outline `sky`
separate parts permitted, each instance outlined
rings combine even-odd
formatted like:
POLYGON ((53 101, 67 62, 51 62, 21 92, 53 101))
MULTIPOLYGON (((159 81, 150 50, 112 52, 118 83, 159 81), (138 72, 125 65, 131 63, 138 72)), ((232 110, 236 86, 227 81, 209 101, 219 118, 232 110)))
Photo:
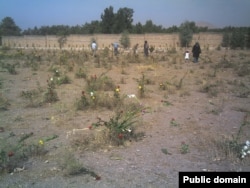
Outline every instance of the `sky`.
POLYGON ((23 30, 36 27, 58 25, 66 25, 70 26, 83 25, 92 21, 97 20, 101 21, 101 15, 105 9, 111 6, 114 8, 114 13, 116 13, 119 8, 130 8, 134 10, 133 18, 134 20, 133 24, 139 23, 144 24, 148 20, 152 20, 154 24, 161 25, 166 28, 173 26, 180 26, 180 24, 186 21, 205 22, 209 23, 216 27, 221 28, 228 26, 242 27, 240 26, 250 27, 250 0, 0 0, 0 22, 6 17, 11 17, 17 25, 23 30))

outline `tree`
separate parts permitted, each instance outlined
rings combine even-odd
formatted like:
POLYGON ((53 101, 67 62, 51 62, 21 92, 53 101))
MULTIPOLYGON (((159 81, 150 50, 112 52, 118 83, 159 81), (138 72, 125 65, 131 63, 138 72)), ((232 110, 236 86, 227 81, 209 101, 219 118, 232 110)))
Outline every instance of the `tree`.
POLYGON ((160 25, 158 25, 158 26, 154 24, 152 20, 147 20, 144 26, 143 27, 143 31, 147 33, 162 33, 164 30, 162 26, 160 25))
POLYGON ((126 30, 129 31, 131 31, 132 27, 133 17, 133 13, 134 13, 133 9, 128 8, 124 7, 126 8, 120 8, 116 14, 115 15, 114 32, 116 33, 120 33, 126 30))
POLYGON ((86 33, 91 34, 97 33, 101 33, 101 29, 100 22, 98 21, 93 21, 89 24, 90 23, 86 23, 84 26, 84 31, 85 29, 86 33))
POLYGON ((192 22, 186 21, 180 25, 179 30, 179 34, 180 42, 182 47, 189 46, 191 42, 193 37, 193 33, 197 32, 197 27, 195 26, 195 22, 192 22))
POLYGON ((235 29, 232 33, 230 44, 230 47, 233 49, 239 48, 243 49, 244 47, 244 41, 245 39, 244 32, 239 29, 235 29))
POLYGON ((133 28, 133 33, 140 34, 142 34, 144 30, 143 31, 143 27, 141 23, 139 21, 133 28))
POLYGON ((153 24, 152 20, 147 20, 144 26, 145 27, 143 27, 145 32, 152 33, 154 29, 152 28, 154 28, 154 24, 153 24))
POLYGON ((246 46, 249 50, 250 46, 250 26, 247 30, 247 34, 246 38, 247 36, 246 41, 246 46))
POLYGON ((229 47, 230 43, 230 34, 227 32, 226 31, 223 35, 222 44, 221 43, 222 47, 229 47))
POLYGON ((126 49, 126 48, 130 47, 130 43, 129 32, 128 31, 124 31, 122 34, 121 39, 120 37, 120 42, 122 46, 126 49))
POLYGON ((103 14, 101 14, 102 24, 102 32, 107 34, 109 33, 113 33, 113 28, 115 19, 115 15, 113 11, 113 7, 111 5, 110 7, 105 9, 103 14))
POLYGON ((10 17, 5 17, 0 24, 0 35, 20 35, 21 29, 15 24, 14 20, 10 17))
POLYGON ((174 33, 179 31, 179 28, 177 26, 173 25, 173 26, 166 29, 166 32, 169 33, 174 33))
POLYGON ((65 44, 67 41, 67 36, 65 35, 61 35, 60 37, 59 35, 58 41, 60 50, 61 48, 62 50, 62 48, 65 44))

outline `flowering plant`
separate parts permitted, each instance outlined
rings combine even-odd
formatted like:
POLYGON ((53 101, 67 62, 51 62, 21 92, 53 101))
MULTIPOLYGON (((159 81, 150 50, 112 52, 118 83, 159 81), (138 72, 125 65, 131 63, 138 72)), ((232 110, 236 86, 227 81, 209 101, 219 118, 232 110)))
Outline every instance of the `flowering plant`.
POLYGON ((51 78, 47 80, 47 89, 44 95, 44 102, 49 102, 47 103, 55 102, 59 100, 58 97, 57 93, 55 89, 54 79, 52 76, 51 78))
POLYGON ((82 91, 81 94, 82 94, 80 99, 76 101, 76 106, 77 110, 82 110, 86 108, 90 105, 90 103, 85 93, 85 91, 82 91))
POLYGON ((99 122, 91 124, 95 127, 101 126, 105 126, 109 131, 109 137, 111 140, 119 145, 122 144, 125 140, 129 140, 133 135, 133 131, 138 118, 140 115, 140 109, 136 109, 138 110, 125 111, 125 113, 123 110, 117 111, 115 115, 109 119, 109 121, 102 120, 102 119, 98 117, 98 121, 99 122))
POLYGON ((241 151, 241 157, 242 159, 246 157, 248 155, 250 155, 250 141, 247 140, 241 151))
POLYGON ((145 85, 144 87, 145 83, 145 77, 143 73, 142 74, 142 78, 137 82, 139 82, 138 89, 139 89, 138 92, 140 97, 143 98, 145 95, 145 85))
POLYGON ((114 91, 114 97, 119 98, 120 96, 120 86, 117 86, 114 91))
POLYGON ((181 154, 185 154, 189 152, 189 145, 184 142, 182 142, 181 145, 180 150, 181 154))
POLYGON ((170 122, 170 125, 173 126, 178 126, 179 125, 175 119, 176 118, 172 118, 170 122))
POLYGON ((166 85, 164 83, 160 83, 159 85, 159 89, 162 90, 166 90, 166 85))

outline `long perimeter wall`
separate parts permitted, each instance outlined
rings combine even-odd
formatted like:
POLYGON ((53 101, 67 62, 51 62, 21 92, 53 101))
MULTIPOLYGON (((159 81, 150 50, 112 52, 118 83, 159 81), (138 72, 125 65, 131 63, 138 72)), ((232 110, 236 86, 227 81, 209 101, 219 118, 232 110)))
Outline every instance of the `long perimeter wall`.
MULTIPOLYGON (((34 36, 27 35, 23 36, 2 36, 2 46, 6 46, 12 48, 22 48, 51 49, 59 49, 59 43, 58 41, 59 37, 54 35, 40 36, 34 36)), ((71 50, 82 50, 86 50, 90 49, 91 40, 95 39, 98 45, 98 49, 103 49, 106 47, 111 48, 113 42, 119 42, 121 35, 109 34, 98 34, 94 35, 71 35, 67 36, 67 40, 62 49, 71 50)), ((139 45, 139 49, 143 47, 144 41, 147 40, 150 46, 154 46, 156 50, 167 50, 173 48, 180 49, 180 43, 178 34, 130 34, 129 36, 131 45, 131 49, 137 42, 139 45)), ((202 48, 210 49, 214 49, 221 45, 222 39, 222 35, 213 33, 201 33, 193 35, 193 39, 191 45, 192 46, 195 42, 199 42, 202 48)))

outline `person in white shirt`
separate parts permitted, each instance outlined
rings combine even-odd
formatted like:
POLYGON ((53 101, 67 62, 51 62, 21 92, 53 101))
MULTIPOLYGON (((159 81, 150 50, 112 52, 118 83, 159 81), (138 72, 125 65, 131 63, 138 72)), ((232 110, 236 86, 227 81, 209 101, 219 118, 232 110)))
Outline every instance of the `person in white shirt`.
POLYGON ((97 45, 95 41, 93 41, 91 45, 92 53, 93 51, 93 56, 95 56, 96 55, 97 45))
POLYGON ((185 56, 184 59, 185 57, 185 62, 188 63, 189 61, 189 51, 187 49, 185 52, 185 56))

